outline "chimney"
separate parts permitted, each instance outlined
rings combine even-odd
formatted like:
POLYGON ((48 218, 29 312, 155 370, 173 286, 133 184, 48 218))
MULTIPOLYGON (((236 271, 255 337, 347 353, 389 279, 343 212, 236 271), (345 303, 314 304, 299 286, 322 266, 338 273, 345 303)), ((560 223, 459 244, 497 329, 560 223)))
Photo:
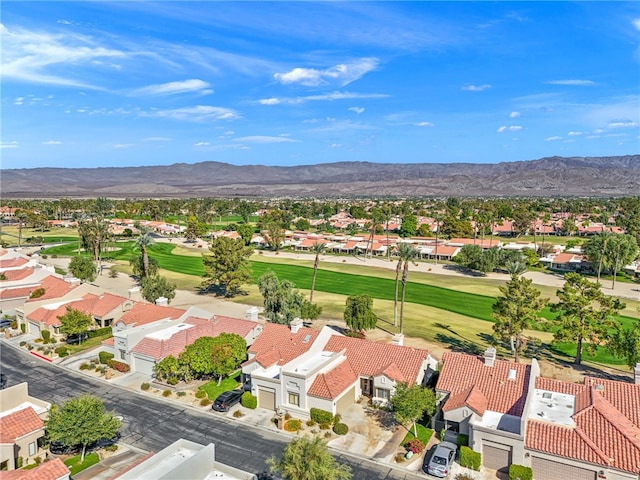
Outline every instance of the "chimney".
POLYGON ((168 306, 168 300, 166 297, 160 296, 162 297, 157 298, 155 302, 157 306, 168 306))
POLYGON ((303 322, 302 319, 298 318, 294 318, 291 322, 290 324, 291 332, 294 334, 298 333, 299 329, 303 326, 303 322))
POLYGON ((255 307, 248 308, 245 314, 245 318, 248 320, 253 321, 257 321, 258 319, 258 315, 259 311, 258 307, 253 306, 255 307))
POLYGON ((484 353, 485 365, 489 367, 493 367, 496 357, 496 349, 492 347, 488 347, 485 351, 484 353))
POLYGON ((136 286, 129 289, 128 290, 128 298, 133 300, 138 301, 142 299, 139 287, 136 286))
POLYGON ((404 340, 404 335, 400 333, 398 334, 393 335, 392 340, 392 344, 394 345, 403 346, 404 340))
POLYGON ((634 382, 636 385, 640 385, 640 362, 637 362, 634 368, 634 382))

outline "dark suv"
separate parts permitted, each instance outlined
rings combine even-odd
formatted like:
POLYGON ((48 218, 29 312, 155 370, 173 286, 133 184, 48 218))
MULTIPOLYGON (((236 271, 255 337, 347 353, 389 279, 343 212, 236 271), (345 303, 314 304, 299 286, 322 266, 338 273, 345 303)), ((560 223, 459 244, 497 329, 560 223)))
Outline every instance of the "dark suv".
POLYGON ((243 390, 234 390, 230 391, 227 391, 219 395, 214 402, 212 406, 212 409, 219 412, 228 412, 231 407, 239 402, 243 394, 243 390))
POLYGON ((71 334, 67 336, 66 343, 69 344, 79 344, 87 340, 88 339, 88 335, 87 333, 84 333, 80 334, 71 334))

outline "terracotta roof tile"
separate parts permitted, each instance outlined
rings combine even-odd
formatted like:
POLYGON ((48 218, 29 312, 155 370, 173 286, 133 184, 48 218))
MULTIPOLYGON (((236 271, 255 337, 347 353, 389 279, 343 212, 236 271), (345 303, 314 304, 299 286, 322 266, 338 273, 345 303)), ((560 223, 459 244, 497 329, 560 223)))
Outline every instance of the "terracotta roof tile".
POLYGON ((277 364, 281 366, 285 364, 309 350, 320 331, 304 327, 300 328, 298 332, 293 334, 289 326, 271 323, 266 323, 262 332, 247 351, 257 357, 266 353, 270 355, 275 355, 272 350, 276 352, 279 358, 277 364))
POLYGON ((0 472, 0 480, 58 480, 62 478, 69 478, 69 469, 60 458, 54 458, 54 459, 46 461, 39 466, 29 470, 18 469, 20 470, 4 471, 0 472))
POLYGON ((107 293, 99 295, 89 293, 80 298, 68 301, 54 309, 50 309, 45 307, 41 307, 35 310, 28 315, 29 320, 54 326, 61 324, 59 318, 65 315, 69 309, 77 310, 94 317, 101 317, 112 311, 119 305, 121 305, 129 299, 107 293))
POLYGON ((17 270, 8 270, 3 272, 5 277, 5 281, 15 281, 22 280, 34 274, 34 267, 29 267, 17 270))
POLYGON ((51 275, 49 275, 42 280, 40 287, 44 289, 45 293, 41 296, 37 298, 30 299, 27 301, 38 301, 61 298, 63 297, 79 286, 77 284, 73 285, 61 278, 51 275))
POLYGON ((488 401, 486 397, 479 388, 474 385, 466 389, 459 392, 458 394, 450 396, 442 410, 445 411, 450 411, 459 408, 463 406, 467 406, 480 416, 484 415, 488 405, 488 401))
POLYGON ((308 391, 309 395, 322 398, 335 399, 349 387, 358 379, 358 375, 353 371, 347 359, 328 372, 323 374, 318 374, 308 391))
POLYGON ((26 258, 20 257, 13 257, 15 258, 5 259, 0 259, 0 268, 12 268, 21 266, 26 264, 30 261, 26 258))
POLYGON ((38 287, 30 286, 25 287, 11 288, 5 288, 0 290, 0 299, 5 300, 23 298, 28 298, 32 291, 38 287))
POLYGON ((16 439, 30 433, 44 428, 44 423, 32 407, 28 407, 21 410, 0 417, 0 443, 14 443, 16 439))
POLYGON ((180 318, 185 312, 185 310, 171 307, 139 302, 136 302, 132 308, 132 309, 125 313, 116 323, 122 323, 128 326, 134 325, 138 326, 169 318, 174 319, 180 318))

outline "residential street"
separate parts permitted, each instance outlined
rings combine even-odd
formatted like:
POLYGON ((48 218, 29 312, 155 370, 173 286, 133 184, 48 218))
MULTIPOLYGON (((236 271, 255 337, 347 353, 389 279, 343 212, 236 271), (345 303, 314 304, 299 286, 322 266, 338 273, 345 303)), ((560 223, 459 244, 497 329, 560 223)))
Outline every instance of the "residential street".
MULTIPOLYGON (((139 449, 150 451, 159 451, 178 439, 183 438, 203 444, 213 442, 216 446, 216 459, 220 462, 258 474, 266 471, 266 459, 273 455, 278 456, 290 438, 288 434, 248 427, 230 419, 222 418, 211 413, 175 404, 168 400, 157 399, 91 378, 45 362, 31 356, 28 352, 13 346, 2 340, 0 344, 0 366, 7 379, 8 386, 27 381, 30 395, 58 404, 85 393, 95 395, 103 399, 107 408, 124 417, 121 442, 139 449)), ((370 460, 334 451, 340 462, 349 464, 353 469, 353 480, 390 479, 408 479, 427 478, 425 476, 379 464, 370 460)))

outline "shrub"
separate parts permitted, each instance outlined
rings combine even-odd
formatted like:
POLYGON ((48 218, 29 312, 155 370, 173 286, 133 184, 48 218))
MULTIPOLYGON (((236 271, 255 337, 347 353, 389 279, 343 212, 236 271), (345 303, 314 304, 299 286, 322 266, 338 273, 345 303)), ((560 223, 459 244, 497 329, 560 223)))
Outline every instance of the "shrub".
POLYGON ((472 469, 472 470, 479 471, 481 463, 481 454, 472 450, 471 448, 464 446, 460 448, 460 458, 459 462, 461 466, 472 469))
POLYGON ((415 454, 421 453, 424 450, 425 446, 418 438, 414 438, 409 441, 405 445, 408 450, 415 454))
POLYGON ((341 422, 341 418, 342 418, 340 414, 338 413, 334 416, 332 424, 335 425, 341 422))
POLYGON ((44 347, 41 346, 37 348, 37 351, 42 352, 44 351, 44 347))
POLYGON ((117 371, 125 373, 130 371, 130 367, 128 364, 111 359, 107 361, 107 365, 117 371))
POLYGON ((112 331, 111 327, 105 327, 103 328, 96 329, 94 330, 90 330, 86 332, 89 339, 110 334, 112 331))
POLYGON ((184 391, 178 391, 177 394, 178 397, 182 397, 186 395, 186 392, 184 391))
POLYGON ((253 395, 249 392, 244 392, 241 398, 241 402, 242 406, 246 408, 253 409, 257 408, 257 397, 253 395))
POLYGON ((13 320, 10 325, 11 329, 16 329, 18 328, 18 324, 16 320, 13 320))
POLYGON ((26 332, 26 325, 24 324, 20 324, 20 329, 23 334, 26 332))
POLYGON ((532 469, 529 467, 515 464, 511 464, 509 468, 509 480, 532 480, 533 476, 532 469))
POLYGON ((114 354, 104 351, 100 351, 98 355, 99 359, 99 362, 104 365, 107 365, 109 360, 111 360, 114 358, 114 354))
POLYGON ((244 415, 241 410, 235 410, 233 414, 233 417, 238 418, 242 417, 244 415))
POLYGON ((15 465, 16 469, 22 468, 24 460, 23 457, 19 457, 17 458, 16 459, 15 465))
POLYGON ((395 457, 395 462, 397 463, 401 463, 405 461, 406 460, 404 456, 405 455, 399 454, 398 453, 395 457))
POLYGON ((105 450, 110 452, 114 452, 117 451, 118 447, 118 445, 117 444, 113 444, 105 447, 105 450))
POLYGON ((64 357, 68 355, 68 348, 65 346, 60 346, 55 349, 55 353, 58 354, 59 357, 64 357))
POLYGON ((29 351, 33 350, 34 347, 32 345, 29 344, 28 343, 27 348, 29 351))
POLYGON ((302 426, 301 421, 297 419, 289 419, 284 425, 284 430, 292 432, 296 432, 300 430, 302 426))
POLYGON ((290 420, 292 418, 291 414, 287 412, 286 414, 285 412, 284 419, 286 420, 290 420))
POLYGON ((338 435, 344 435, 348 433, 349 429, 348 425, 347 425, 343 423, 335 423, 333 427, 333 432, 337 434, 338 435))
POLYGON ((461 474, 457 474, 454 478, 454 480, 475 480, 475 477, 467 473, 459 473, 461 474))
POLYGON ((38 338, 34 339, 34 342, 37 343, 42 343, 42 338, 38 338))
POLYGON ((141 388, 144 392, 145 391, 149 390, 150 386, 150 384, 145 382, 141 384, 141 388))
POLYGON ((329 430, 331 427, 331 423, 326 422, 324 423, 320 423, 319 426, 321 430, 329 430))
POLYGON ((316 425, 316 422, 312 419, 308 420, 307 419, 306 424, 307 426, 311 427, 316 425))
POLYGON ((201 398, 200 405, 203 406, 207 406, 211 404, 212 402, 211 400, 207 398, 203 398, 202 400, 201 398))
POLYGON ((331 431, 326 431, 324 435, 326 439, 327 438, 330 438, 332 435, 331 431))
POLYGON ((168 389, 167 389, 163 391, 162 396, 165 397, 169 397, 171 395, 172 391, 168 389))
POLYGON ((21 341, 19 345, 22 347, 25 346, 27 342, 25 341, 21 341))
POLYGON ((45 293, 45 289, 41 287, 39 288, 37 288, 31 293, 29 298, 33 299, 38 298, 44 295, 45 293))
POLYGON ((464 434, 458 434, 457 437, 457 445, 459 448, 463 446, 467 446, 469 445, 468 440, 469 440, 469 436, 464 434))
POLYGON ((169 385, 174 386, 178 384, 179 382, 178 378, 174 377, 171 377, 166 380, 166 381, 169 385))
POLYGON ((208 396, 205 390, 199 390, 195 393, 195 397, 199 399, 203 399, 208 396))
POLYGON ((333 414, 328 411, 316 408, 310 408, 310 415, 313 420, 320 424, 328 424, 332 423, 333 419, 333 414))
POLYGON ((41 332, 41 336, 43 341, 43 343, 48 343, 51 337, 51 335, 50 331, 46 330, 42 330, 41 332))

